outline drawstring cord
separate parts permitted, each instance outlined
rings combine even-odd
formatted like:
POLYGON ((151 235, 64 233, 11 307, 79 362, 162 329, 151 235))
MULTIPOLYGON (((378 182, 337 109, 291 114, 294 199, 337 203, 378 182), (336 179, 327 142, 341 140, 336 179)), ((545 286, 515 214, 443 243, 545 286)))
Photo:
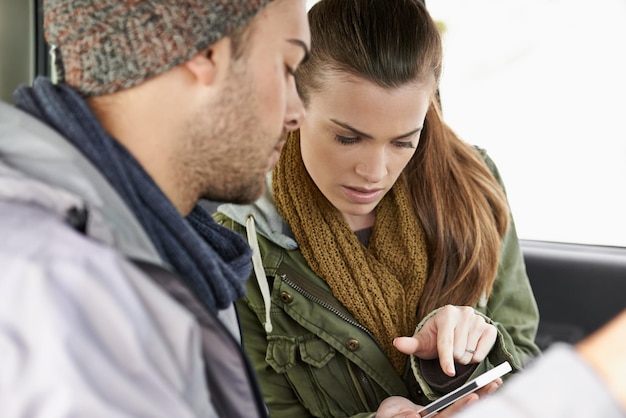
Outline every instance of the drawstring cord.
POLYGON ((260 253, 257 237, 254 218, 251 214, 247 216, 246 221, 248 243, 252 249, 252 260, 255 276, 263 298, 265 307, 266 321, 264 325, 266 333, 271 333, 273 329, 270 316, 271 298, 269 286, 267 278, 265 274, 260 253))

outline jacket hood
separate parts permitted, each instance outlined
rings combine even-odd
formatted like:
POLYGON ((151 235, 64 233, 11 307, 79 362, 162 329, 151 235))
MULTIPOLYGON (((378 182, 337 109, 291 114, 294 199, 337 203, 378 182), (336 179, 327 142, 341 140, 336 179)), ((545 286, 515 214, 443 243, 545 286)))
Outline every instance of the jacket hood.
POLYGON ((28 114, 6 103, 0 102, 0 199, 30 205, 37 205, 57 214, 61 218, 66 218, 69 210, 87 209, 88 213, 86 228, 86 234, 94 239, 112 246, 127 256, 159 264, 164 264, 135 217, 113 189, 89 161, 75 148, 54 130, 28 114))
POLYGON ((292 250, 298 248, 292 232, 289 226, 277 210, 273 201, 272 191, 272 175, 271 172, 267 174, 266 181, 267 185, 265 193, 253 204, 247 205, 223 204, 217 207, 217 211, 229 217, 242 226, 246 226, 249 217, 252 216, 254 220, 257 232, 274 243, 287 250, 292 250))

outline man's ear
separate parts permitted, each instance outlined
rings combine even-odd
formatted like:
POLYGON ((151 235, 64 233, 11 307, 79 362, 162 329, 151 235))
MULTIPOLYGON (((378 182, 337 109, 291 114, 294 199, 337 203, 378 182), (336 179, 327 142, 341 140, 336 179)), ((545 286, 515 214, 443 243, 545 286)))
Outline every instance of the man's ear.
POLYGON ((230 68, 231 52, 231 46, 229 37, 224 37, 206 49, 197 54, 192 58, 183 64, 192 75, 198 82, 204 85, 210 85, 220 81, 225 78, 230 68))

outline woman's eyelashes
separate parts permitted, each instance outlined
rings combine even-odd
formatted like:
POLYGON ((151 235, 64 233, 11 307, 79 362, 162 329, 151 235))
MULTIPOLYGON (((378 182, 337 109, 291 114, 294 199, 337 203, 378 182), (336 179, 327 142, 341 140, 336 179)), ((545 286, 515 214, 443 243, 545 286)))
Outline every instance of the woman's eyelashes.
POLYGON ((393 143, 398 147, 403 148, 414 149, 415 147, 415 145, 410 141, 397 141, 393 143))
POLYGON ((359 137, 348 137, 335 134, 335 139, 341 144, 347 145, 356 143, 359 141, 359 137))

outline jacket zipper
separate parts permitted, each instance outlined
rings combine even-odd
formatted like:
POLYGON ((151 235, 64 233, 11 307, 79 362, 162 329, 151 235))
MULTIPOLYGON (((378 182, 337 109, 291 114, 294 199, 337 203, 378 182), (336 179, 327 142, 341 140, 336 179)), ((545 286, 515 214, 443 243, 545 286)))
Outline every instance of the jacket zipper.
POLYGON ((296 290, 306 298, 328 310, 346 322, 360 329, 369 335, 376 344, 380 347, 372 333, 365 327, 352 318, 343 313, 342 311, 330 303, 318 296, 314 295, 309 291, 304 289, 303 287, 291 280, 284 274, 280 276, 284 282, 296 290))
POLYGON ((360 368, 346 358, 346 360, 349 364, 349 368, 351 365, 354 372, 355 370, 356 377, 359 381, 360 385, 362 388, 366 403, 370 410, 374 411, 378 409, 378 403, 372 386, 366 373, 360 368))

